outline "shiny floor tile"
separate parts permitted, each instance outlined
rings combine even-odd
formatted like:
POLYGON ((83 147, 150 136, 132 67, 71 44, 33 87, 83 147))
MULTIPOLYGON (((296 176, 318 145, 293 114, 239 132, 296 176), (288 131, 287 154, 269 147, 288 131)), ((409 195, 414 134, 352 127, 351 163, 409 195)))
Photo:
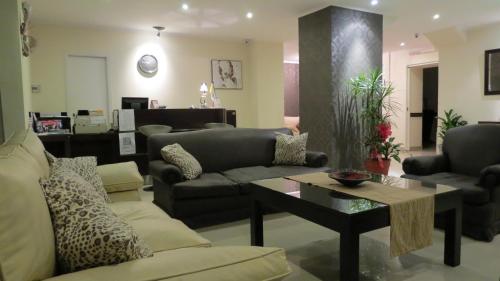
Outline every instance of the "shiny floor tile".
MULTIPOLYGON (((500 236, 491 243, 478 242, 464 237, 462 243, 462 264, 454 268, 443 265, 444 241, 444 234, 437 229, 434 234, 434 244, 427 248, 396 258, 391 258, 389 254, 389 227, 361 235, 360 248, 360 281, 367 281, 498 281, 500 276, 500 236)), ((339 237, 337 233, 292 215, 284 214, 266 215, 264 227, 265 246, 285 248, 293 272, 285 281, 328 280, 339 280, 339 237)), ((249 222, 245 220, 238 222, 210 227, 196 230, 204 237, 212 241, 215 246, 240 245, 249 245, 249 222)))

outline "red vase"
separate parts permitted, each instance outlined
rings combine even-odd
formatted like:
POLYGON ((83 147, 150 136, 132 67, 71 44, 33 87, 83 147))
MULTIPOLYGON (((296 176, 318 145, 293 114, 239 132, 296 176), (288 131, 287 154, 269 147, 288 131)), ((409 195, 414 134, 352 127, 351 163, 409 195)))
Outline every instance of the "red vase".
POLYGON ((364 161, 364 166, 367 171, 378 174, 388 175, 389 170, 391 161, 390 159, 382 159, 381 161, 374 159, 368 159, 364 161))

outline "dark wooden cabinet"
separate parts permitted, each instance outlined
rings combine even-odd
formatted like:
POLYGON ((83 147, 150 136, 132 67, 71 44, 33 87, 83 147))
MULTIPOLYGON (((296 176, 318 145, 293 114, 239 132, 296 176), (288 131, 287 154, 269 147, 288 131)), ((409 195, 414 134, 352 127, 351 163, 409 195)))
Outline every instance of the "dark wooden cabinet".
POLYGON ((226 123, 234 126, 235 128, 237 124, 236 114, 236 111, 234 110, 226 110, 226 123))
POLYGON ((196 129, 200 129, 204 128, 205 123, 226 123, 227 118, 226 115, 227 109, 156 109, 152 110, 134 110, 136 128, 145 125, 155 124, 162 125, 167 125, 177 130, 196 129))
POLYGON ((136 153, 129 155, 120 155, 119 147, 118 132, 111 131, 106 133, 98 134, 48 135, 43 135, 39 136, 47 151, 57 157, 65 157, 69 158, 83 156, 96 156, 98 165, 112 164, 115 163, 132 161, 136 162, 139 168, 140 172, 144 175, 148 174, 148 159, 146 143, 146 137, 140 133, 136 132, 136 153))

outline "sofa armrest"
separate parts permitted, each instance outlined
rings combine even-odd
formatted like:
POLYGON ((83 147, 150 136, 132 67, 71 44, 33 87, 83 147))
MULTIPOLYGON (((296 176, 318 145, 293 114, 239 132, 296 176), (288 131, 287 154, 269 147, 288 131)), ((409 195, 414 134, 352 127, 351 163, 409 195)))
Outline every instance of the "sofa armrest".
POLYGON ((500 164, 495 164, 497 165, 492 165, 487 167, 483 169, 480 173, 479 185, 481 186, 489 189, 500 186, 500 164))
POLYGON ((97 172, 103 181, 104 187, 108 193, 122 192, 127 191, 134 191, 140 189, 144 184, 144 180, 139 172, 136 162, 124 162, 123 163, 119 163, 97 166, 97 172))
POLYGON ((306 163, 305 165, 309 167, 323 167, 327 165, 328 161, 328 157, 325 153, 321 152, 311 151, 307 151, 306 154, 306 163))
POLYGON ((215 280, 222 281, 245 280, 281 280, 291 272, 283 249, 274 248, 239 246, 229 246, 231 247, 185 248, 154 253, 153 257, 131 261, 111 266, 103 266, 72 273, 58 276, 44 280, 48 281, 106 281, 110 280, 133 281, 166 280, 215 280))
POLYGON ((406 174, 417 175, 428 175, 446 171, 448 166, 448 162, 447 158, 443 155, 436 155, 434 156, 423 156, 406 158, 403 162, 403 169, 406 174))
POLYGON ((169 164, 162 160, 154 160, 149 163, 149 169, 150 173, 153 178, 162 182, 168 185, 172 185, 176 183, 184 181, 184 177, 181 170, 176 165, 169 164))

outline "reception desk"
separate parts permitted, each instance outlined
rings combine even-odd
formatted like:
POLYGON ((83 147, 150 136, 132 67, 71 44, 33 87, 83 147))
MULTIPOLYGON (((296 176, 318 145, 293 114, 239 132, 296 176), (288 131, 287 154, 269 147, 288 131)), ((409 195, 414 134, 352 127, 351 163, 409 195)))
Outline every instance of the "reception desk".
POLYGON ((175 130, 181 131, 182 130, 191 130, 202 129, 206 123, 227 123, 236 127, 236 112, 233 110, 228 110, 221 108, 223 109, 165 109, 143 110, 134 110, 136 128, 141 127, 139 126, 154 124, 171 126, 175 130))

